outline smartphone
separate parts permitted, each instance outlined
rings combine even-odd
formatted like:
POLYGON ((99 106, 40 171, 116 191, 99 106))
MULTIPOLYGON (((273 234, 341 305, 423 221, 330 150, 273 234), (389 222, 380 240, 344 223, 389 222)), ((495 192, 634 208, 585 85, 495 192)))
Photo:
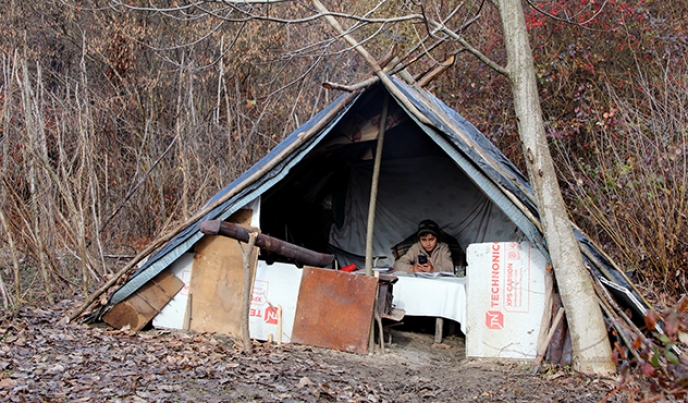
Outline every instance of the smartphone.
POLYGON ((427 264, 428 260, 427 256, 425 255, 418 255, 418 264, 427 264))

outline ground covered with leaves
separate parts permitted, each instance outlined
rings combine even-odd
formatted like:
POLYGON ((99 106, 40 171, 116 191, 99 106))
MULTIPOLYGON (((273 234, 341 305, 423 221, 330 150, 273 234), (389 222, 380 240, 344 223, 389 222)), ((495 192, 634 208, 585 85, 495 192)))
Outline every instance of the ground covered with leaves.
POLYGON ((589 378, 569 370, 545 367, 533 374, 530 365, 488 363, 465 360, 464 338, 451 337, 439 345, 432 343, 432 335, 397 331, 383 353, 359 355, 300 345, 255 343, 253 354, 246 354, 238 341, 217 335, 155 330, 136 333, 74 323, 66 324, 66 310, 76 305, 70 301, 64 301, 53 308, 26 307, 15 317, 3 312, 0 321, 0 401, 29 402, 117 401, 124 402, 503 402, 620 402, 635 401, 632 387, 618 388, 619 380, 589 378))

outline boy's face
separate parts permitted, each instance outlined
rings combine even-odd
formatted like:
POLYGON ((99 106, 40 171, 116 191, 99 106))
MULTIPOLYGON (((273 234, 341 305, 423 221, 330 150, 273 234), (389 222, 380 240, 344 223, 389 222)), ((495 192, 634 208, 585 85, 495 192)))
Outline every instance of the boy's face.
POLYGON ((421 245, 425 251, 429 253, 433 251, 437 244, 437 237, 432 234, 424 234, 419 237, 419 238, 421 245))

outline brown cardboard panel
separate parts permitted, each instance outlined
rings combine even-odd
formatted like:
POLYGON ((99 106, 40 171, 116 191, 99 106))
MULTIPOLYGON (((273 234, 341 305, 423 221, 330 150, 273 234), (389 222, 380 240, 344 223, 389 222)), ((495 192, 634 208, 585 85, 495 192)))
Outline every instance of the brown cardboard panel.
POLYGON ((237 240, 220 236, 204 236, 196 245, 192 275, 189 291, 193 298, 191 306, 191 318, 189 326, 191 330, 202 332, 214 332, 241 337, 241 322, 243 283, 244 279, 242 254, 237 240))
MULTIPOLYGON (((189 328, 194 331, 205 332, 214 332, 238 337, 242 337, 241 322, 243 289, 244 285, 244 268, 242 250, 237 240, 221 236, 211 236, 205 235, 196 245, 193 267, 193 271, 189 291, 193 298, 189 328)), ((247 226, 251 222, 252 210, 241 209, 231 216, 228 221, 247 226)), ((258 248, 255 248, 251 260, 252 286, 257 264, 258 248)), ((243 248, 247 248, 248 244, 242 244, 243 248)))
POLYGON ((296 310, 292 342, 363 354, 367 353, 371 325, 378 284, 378 279, 373 277, 320 268, 305 267, 302 279, 296 310))
POLYGON ((138 291, 120 303, 114 306, 103 318, 105 322, 114 327, 120 329, 128 325, 135 331, 141 330, 183 287, 185 284, 168 270, 164 270, 153 279, 140 288, 138 291))

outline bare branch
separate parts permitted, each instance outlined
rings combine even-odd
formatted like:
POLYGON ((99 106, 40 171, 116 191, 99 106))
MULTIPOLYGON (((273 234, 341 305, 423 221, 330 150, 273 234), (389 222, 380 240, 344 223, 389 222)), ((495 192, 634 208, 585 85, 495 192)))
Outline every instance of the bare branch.
POLYGON ((430 71, 419 79, 417 79, 419 87, 424 87, 428 84, 435 78, 445 71, 453 65, 455 60, 455 55, 451 55, 451 57, 441 64, 430 71))
POLYGON ((508 76, 509 73, 507 69, 493 61, 488 57, 472 46, 465 40, 461 37, 445 26, 435 22, 433 23, 441 27, 442 31, 452 38, 458 42, 468 51, 475 56, 484 63, 494 70, 503 75, 508 76))
POLYGON ((330 82, 326 82, 321 85, 327 89, 331 89, 340 90, 348 92, 354 92, 363 88, 366 88, 375 83, 379 81, 379 77, 374 76, 365 80, 352 85, 347 85, 336 83, 330 82))
MULTIPOLYGON (((377 62, 354 38, 349 35, 346 35, 343 28, 334 17, 329 15, 325 18, 339 34, 342 35, 345 40, 350 43, 353 47, 369 64, 374 70, 376 74, 385 85, 390 92, 412 113, 422 122, 429 125, 432 124, 425 115, 420 113, 417 109, 397 87, 391 80, 389 76, 383 71, 377 62)), ((327 11, 319 0, 312 0, 317 9, 326 15, 327 11)))
MULTIPOLYGON (((391 76, 406 68, 418 60, 419 60, 422 54, 409 59, 408 58, 420 48, 424 46, 423 44, 428 40, 430 36, 428 36, 418 41, 414 46, 410 47, 402 57, 400 57, 396 63, 400 63, 400 61, 406 61, 391 69, 391 76)), ((452 19, 459 10, 466 3, 461 3, 456 7, 455 7, 449 15, 443 20, 439 26, 436 26, 432 33, 434 35, 442 30, 442 29, 449 20, 452 19)), ((480 18, 480 15, 476 15, 467 21, 463 23, 457 31, 461 32, 480 18)), ((424 54, 432 50, 447 40, 447 35, 439 38, 436 42, 427 47, 424 54)), ((454 52, 455 55, 464 49, 454 52)))
POLYGON ((579 23, 573 21, 568 18, 561 18, 554 15, 543 10, 535 5, 532 0, 527 0, 528 5, 535 10, 540 13, 556 21, 562 22, 568 24, 584 28, 591 29, 585 26, 591 22, 600 14, 607 4, 608 0, 605 0, 600 7, 598 11, 593 14, 590 18, 583 22, 579 23))
MULTIPOLYGON (((305 17, 292 19, 284 18, 280 18, 265 14, 258 14, 252 11, 255 9, 251 8, 245 10, 233 4, 239 4, 233 2, 228 7, 221 10, 230 10, 244 16, 237 18, 219 14, 218 11, 202 7, 203 4, 211 3, 222 3, 219 1, 201 1, 181 6, 166 8, 133 6, 120 1, 113 0, 112 3, 114 9, 127 9, 133 11, 143 11, 160 13, 172 17, 171 13, 176 12, 181 12, 196 8, 205 14, 226 22, 245 22, 253 20, 257 20, 273 22, 285 24, 298 24, 312 22, 328 16, 337 17, 364 23, 392 23, 412 21, 423 21, 423 14, 410 14, 402 16, 387 18, 373 18, 345 13, 329 12, 323 12, 305 17)), ((189 15, 189 18, 199 18, 199 16, 189 15)))

